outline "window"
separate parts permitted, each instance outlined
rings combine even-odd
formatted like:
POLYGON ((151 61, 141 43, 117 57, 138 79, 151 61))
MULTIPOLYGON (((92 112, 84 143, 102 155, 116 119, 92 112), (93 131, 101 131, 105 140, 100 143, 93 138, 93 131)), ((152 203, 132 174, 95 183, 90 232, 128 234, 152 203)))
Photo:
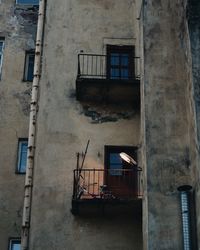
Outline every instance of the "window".
POLYGON ((1 79, 2 71, 3 57, 4 47, 5 43, 5 39, 4 38, 0 38, 0 77, 1 79))
POLYGON ((28 140, 26 139, 19 139, 18 146, 18 156, 17 169, 17 173, 22 173, 23 175, 26 171, 27 156, 28 140))
POLYGON ((109 175, 115 176, 119 176, 123 174, 123 171, 120 170, 125 169, 130 169, 130 164, 126 162, 120 157, 120 153, 123 152, 127 154, 133 158, 134 160, 138 160, 137 159, 136 147, 126 146, 105 146, 105 168, 108 169, 109 169, 109 175))
POLYGON ((26 54, 25 60, 24 75, 24 80, 27 81, 31 81, 33 80, 34 66, 34 60, 35 56, 34 51, 27 51, 26 54))
POLYGON ((107 77, 110 79, 122 79, 127 80, 133 78, 134 74, 134 46, 121 46, 107 45, 107 77))
POLYGON ((115 171, 117 168, 117 170, 121 170, 122 168, 122 160, 119 154, 120 153, 114 153, 110 152, 109 159, 110 169, 116 169, 112 171, 111 170, 110 175, 122 175, 121 171, 115 171))
POLYGON ((32 5, 39 5, 39 0, 16 0, 16 4, 32 5))
POLYGON ((21 248, 20 249, 21 245, 21 241, 18 237, 18 239, 16 238, 12 238, 14 239, 10 239, 9 242, 9 250, 20 250, 21 248))

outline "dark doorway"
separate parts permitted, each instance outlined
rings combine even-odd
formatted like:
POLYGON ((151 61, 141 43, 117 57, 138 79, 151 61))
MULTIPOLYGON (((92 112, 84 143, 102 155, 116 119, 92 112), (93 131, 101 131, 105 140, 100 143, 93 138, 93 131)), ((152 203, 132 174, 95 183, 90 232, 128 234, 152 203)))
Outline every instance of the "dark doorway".
POLYGON ((105 177, 104 175, 105 180, 104 182, 107 187, 108 190, 112 193, 114 197, 119 198, 133 198, 138 195, 138 175, 137 166, 130 165, 130 164, 126 162, 120 157, 120 153, 123 152, 127 154, 132 157, 136 162, 137 160, 137 149, 136 147, 126 146, 105 146, 105 177))

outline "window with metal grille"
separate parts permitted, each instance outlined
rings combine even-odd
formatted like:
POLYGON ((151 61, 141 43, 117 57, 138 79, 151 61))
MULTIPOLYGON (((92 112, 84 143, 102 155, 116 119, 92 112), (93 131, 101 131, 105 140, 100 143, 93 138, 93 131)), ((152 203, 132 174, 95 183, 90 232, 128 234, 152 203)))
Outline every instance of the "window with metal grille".
POLYGON ((27 155, 28 143, 28 139, 19 139, 18 146, 18 156, 17 169, 17 173, 19 173, 24 174, 26 171, 27 155))
POLYGON ((34 66, 34 62, 35 56, 34 51, 27 51, 26 53, 25 60, 24 75, 24 81, 31 81, 33 80, 34 66))

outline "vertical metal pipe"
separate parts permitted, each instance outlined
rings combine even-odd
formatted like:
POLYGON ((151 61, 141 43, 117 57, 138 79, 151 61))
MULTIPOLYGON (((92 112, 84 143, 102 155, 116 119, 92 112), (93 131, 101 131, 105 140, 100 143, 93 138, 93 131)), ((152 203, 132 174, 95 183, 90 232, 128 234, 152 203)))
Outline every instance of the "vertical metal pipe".
POLYGON ((73 199, 77 198, 77 187, 76 174, 77 170, 73 170, 73 199))
POLYGON ((103 56, 101 57, 99 57, 100 69, 99 68, 100 72, 98 73, 100 73, 100 77, 102 77, 102 64, 103 56))
POLYGON ((91 61, 92 59, 91 64, 91 76, 93 76, 94 75, 93 70, 93 56, 95 55, 91 55, 91 61))
POLYGON ((192 250, 192 244, 191 225, 191 216, 190 201, 189 196, 190 198, 190 193, 193 187, 186 185, 183 186, 179 187, 178 190, 180 193, 181 212, 182 218, 182 223, 183 241, 183 249, 186 250, 192 250))
POLYGON ((85 75, 85 68, 84 64, 85 56, 83 55, 81 55, 82 59, 82 71, 81 69, 82 74, 80 75, 85 75))
POLYGON ((86 73, 88 77, 88 60, 89 56, 86 55, 87 61, 87 73, 86 73))
POLYGON ((97 55, 96 57, 96 76, 98 76, 98 72, 97 61, 97 55))
POLYGON ((39 5, 38 23, 37 27, 36 46, 35 51, 34 74, 33 82, 32 87, 32 93, 30 107, 29 130, 28 144, 27 161, 26 173, 25 182, 25 190, 24 201, 23 212, 22 225, 21 248, 23 250, 28 250, 29 236, 30 227, 31 205, 32 197, 33 177, 34 161, 35 149, 36 127, 36 122, 38 107, 38 99, 39 83, 41 72, 41 63, 42 43, 43 35, 44 19, 46 0, 40 0, 39 5))
POLYGON ((79 78, 81 74, 80 65, 80 54, 78 54, 78 78, 79 78))
POLYGON ((96 181, 95 174, 95 169, 93 169, 93 181, 92 179, 93 183, 92 181, 93 185, 93 194, 95 194, 95 187, 94 189, 95 183, 95 179, 96 181))
POLYGON ((98 191, 98 196, 100 193, 100 183, 99 179, 100 179, 99 175, 100 171, 98 169, 97 172, 98 170, 98 175, 97 179, 98 179, 97 183, 98 191))
POLYGON ((78 178, 79 166, 79 159, 80 155, 81 154, 77 153, 77 159, 76 172, 76 182, 78 182, 78 178))
POLYGON ((85 174, 85 170, 82 172, 84 173, 83 178, 83 184, 82 184, 84 188, 85 186, 86 179, 85 174))
POLYGON ((138 198, 139 195, 140 197, 140 183, 141 179, 140 176, 140 172, 138 169, 137 174, 137 183, 138 181, 137 186, 137 192, 136 190, 137 194, 136 192, 138 198))
POLYGON ((91 171, 89 169, 88 174, 87 187, 87 188, 90 193, 90 180, 91 178, 90 173, 91 171))

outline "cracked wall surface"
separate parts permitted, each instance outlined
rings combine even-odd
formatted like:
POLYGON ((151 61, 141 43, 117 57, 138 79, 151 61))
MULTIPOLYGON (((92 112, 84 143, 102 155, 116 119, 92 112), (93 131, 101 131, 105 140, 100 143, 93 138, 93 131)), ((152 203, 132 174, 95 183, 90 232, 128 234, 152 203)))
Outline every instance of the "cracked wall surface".
POLYGON ((3 60, 2 73, 0 84, 0 135, 1 141, 0 160, 1 164, 0 173, 0 215, 1 219, 0 226, 0 249, 7 249, 9 237, 20 237, 21 233, 21 226, 24 189, 24 175, 16 174, 18 138, 28 138, 29 105, 31 90, 31 83, 23 81, 25 54, 26 50, 34 49, 35 45, 35 40, 37 17, 37 8, 28 7, 24 7, 20 5, 16 5, 14 0, 3 0, 0 4, 0 37, 5 38, 5 44, 3 60))

